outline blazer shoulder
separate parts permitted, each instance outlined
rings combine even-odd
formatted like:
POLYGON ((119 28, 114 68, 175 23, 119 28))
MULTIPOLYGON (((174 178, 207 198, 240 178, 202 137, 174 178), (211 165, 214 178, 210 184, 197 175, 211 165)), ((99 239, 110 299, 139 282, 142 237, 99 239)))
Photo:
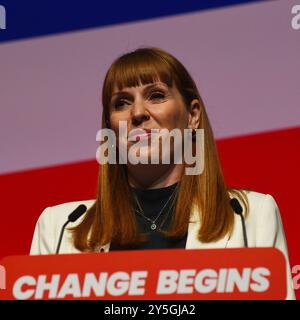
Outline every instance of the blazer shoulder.
MULTIPOLYGON (((30 255, 47 254, 54 254, 55 250, 59 237, 62 227, 68 219, 68 215, 74 210, 81 204, 85 204, 88 210, 95 202, 95 200, 85 200, 83 201, 76 201, 64 203, 53 206, 48 207, 44 209, 37 221, 35 228, 30 250, 30 255)), ((70 222, 69 227, 75 226, 77 224, 83 219, 84 215, 75 222, 70 222)), ((68 245, 69 250, 72 246, 68 245)))
MULTIPOLYGON (((248 207, 248 214, 245 219, 246 226, 249 234, 254 236, 256 244, 270 246, 274 245, 277 240, 279 235, 284 234, 282 222, 279 208, 273 196, 272 195, 248 190, 244 190, 247 197, 248 207)), ((243 209, 245 209, 244 205, 242 203, 243 209)))
POLYGON ((243 209, 243 213, 245 217, 245 222, 250 232, 255 230, 256 235, 259 239, 261 234, 263 238, 263 234, 268 235, 270 240, 271 233, 275 237, 280 228, 282 230, 282 225, 279 207, 278 206, 273 196, 272 195, 248 190, 241 190, 246 197, 246 199, 248 210, 246 210, 246 203, 239 201, 243 209))
POLYGON ((253 191, 252 191, 247 194, 247 195, 249 207, 249 219, 252 215, 253 218, 260 219, 276 219, 277 215, 279 215, 279 209, 277 204, 273 196, 269 194, 261 193, 253 191))
MULTIPOLYGON (((246 201, 248 205, 248 218, 250 219, 255 217, 260 218, 264 212, 264 214, 269 214, 276 213, 277 210, 278 212, 278 207, 276 202, 272 195, 258 192, 246 189, 236 189, 233 191, 229 191, 230 198, 236 197, 237 192, 239 194, 243 193, 242 198, 246 199, 246 201)), ((243 212, 246 212, 246 210, 244 202, 239 201, 240 203, 243 208, 243 212)), ((238 199, 239 200, 239 196, 238 199)))
MULTIPOLYGON (((88 209, 95 203, 95 200, 84 200, 80 201, 75 201, 64 203, 59 204, 45 208, 43 212, 41 214, 38 220, 39 223, 47 223, 47 225, 50 225, 60 227, 67 221, 69 214, 73 212, 78 206, 82 204, 86 206, 88 211, 88 209)), ((78 220, 79 221, 83 218, 85 214, 78 220)), ((70 223, 71 226, 71 224, 75 225, 75 223, 70 223)))

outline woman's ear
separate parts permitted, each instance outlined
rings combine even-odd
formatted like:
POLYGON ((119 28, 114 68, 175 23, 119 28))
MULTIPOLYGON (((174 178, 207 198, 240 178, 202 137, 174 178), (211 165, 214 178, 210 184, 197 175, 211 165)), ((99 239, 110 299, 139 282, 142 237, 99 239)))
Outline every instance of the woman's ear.
POLYGON ((201 112, 202 110, 200 102, 198 99, 193 99, 190 104, 189 119, 188 128, 195 129, 196 129, 199 127, 200 121, 201 112))

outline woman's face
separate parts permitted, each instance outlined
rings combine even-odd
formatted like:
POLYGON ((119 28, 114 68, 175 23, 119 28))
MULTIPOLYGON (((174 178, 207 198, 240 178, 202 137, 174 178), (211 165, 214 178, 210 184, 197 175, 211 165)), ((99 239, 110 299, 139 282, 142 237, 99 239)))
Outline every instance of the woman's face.
MULTIPOLYGON (((153 83, 144 85, 140 84, 138 87, 127 87, 118 92, 115 87, 112 96, 110 106, 110 126, 115 132, 117 139, 117 146, 122 141, 127 143, 127 150, 134 146, 139 139, 147 141, 147 145, 140 147, 137 156, 143 156, 149 159, 152 151, 150 142, 154 135, 150 135, 139 136, 136 141, 128 141, 128 137, 124 137, 122 133, 119 136, 119 121, 125 121, 127 125, 127 131, 130 135, 130 131, 136 129, 167 129, 170 131, 176 128, 182 130, 191 127, 195 127, 192 124, 192 117, 186 107, 182 97, 175 85, 171 88, 162 82, 155 82, 153 83)), ((174 146, 170 145, 170 157, 174 152, 174 146)), ((133 139, 137 137, 135 135, 133 139)), ((160 155, 160 160, 162 155, 160 155)))

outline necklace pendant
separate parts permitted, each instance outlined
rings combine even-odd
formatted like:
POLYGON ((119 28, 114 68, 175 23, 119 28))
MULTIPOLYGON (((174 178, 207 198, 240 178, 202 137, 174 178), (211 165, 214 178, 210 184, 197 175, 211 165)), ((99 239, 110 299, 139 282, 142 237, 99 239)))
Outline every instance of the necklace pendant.
POLYGON ((155 223, 152 223, 151 228, 151 230, 155 230, 157 227, 155 223))

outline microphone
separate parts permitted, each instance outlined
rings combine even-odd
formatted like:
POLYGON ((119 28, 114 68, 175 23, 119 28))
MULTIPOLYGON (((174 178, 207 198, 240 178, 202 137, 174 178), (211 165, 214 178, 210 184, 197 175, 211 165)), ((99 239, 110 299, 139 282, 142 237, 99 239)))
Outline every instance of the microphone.
POLYGON ((246 230, 244 218, 243 213, 242 215, 243 209, 239 202, 236 198, 232 198, 230 201, 230 204, 235 213, 241 217, 241 220, 243 232, 244 246, 247 247, 248 247, 247 235, 246 230))
POLYGON ((65 228, 68 224, 70 222, 74 222, 81 216, 86 212, 87 208, 85 205, 81 204, 68 216, 68 219, 62 227, 58 243, 56 250, 56 254, 58 254, 60 248, 63 235, 65 228))

